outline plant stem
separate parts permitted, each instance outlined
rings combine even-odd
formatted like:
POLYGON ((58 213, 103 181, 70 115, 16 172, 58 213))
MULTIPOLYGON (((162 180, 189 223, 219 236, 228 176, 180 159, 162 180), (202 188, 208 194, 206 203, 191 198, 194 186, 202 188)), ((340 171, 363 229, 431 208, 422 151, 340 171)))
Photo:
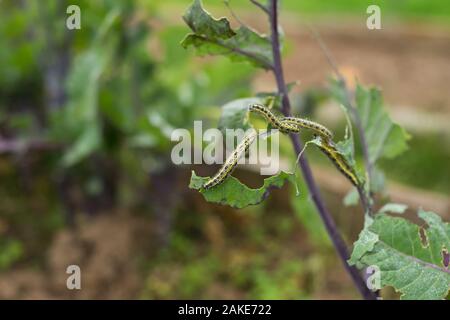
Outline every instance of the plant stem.
POLYGON ((256 0, 250 0, 254 5, 258 7, 262 10, 268 15, 270 15, 270 13, 266 6, 265 6, 256 0))
MULTIPOLYGON (((341 236, 331 215, 328 211, 321 196, 312 174, 309 164, 303 153, 300 158, 299 162, 305 181, 315 205, 340 258, 346 270, 351 277, 355 285, 365 300, 371 300, 376 299, 376 295, 368 289, 363 278, 357 269, 347 263, 349 256, 346 244, 341 236)), ((270 0, 269 19, 271 31, 271 35, 273 59, 273 72, 276 80, 279 93, 282 95, 282 113, 286 116, 290 115, 291 110, 287 87, 284 78, 283 69, 281 61, 281 57, 278 26, 278 0, 270 0)), ((290 137, 296 154, 300 153, 303 147, 298 135, 291 134, 290 137)))

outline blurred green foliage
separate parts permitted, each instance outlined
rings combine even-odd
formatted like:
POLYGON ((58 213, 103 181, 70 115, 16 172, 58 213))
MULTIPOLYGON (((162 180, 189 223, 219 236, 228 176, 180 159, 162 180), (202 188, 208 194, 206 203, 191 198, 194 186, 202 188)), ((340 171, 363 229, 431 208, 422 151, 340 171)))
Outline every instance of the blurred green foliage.
POLYGON ((6 219, 8 226, 6 234, 26 241, 24 250, 29 254, 37 248, 28 238, 41 232, 47 233, 44 243, 48 243, 55 228, 42 228, 41 225, 62 226, 63 218, 68 195, 61 192, 78 193, 89 209, 91 198, 96 202, 113 184, 118 191, 114 201, 119 205, 141 203, 142 197, 134 190, 145 190, 149 175, 171 164, 168 156, 171 145, 170 137, 173 128, 191 128, 195 118, 215 118, 218 113, 211 106, 219 105, 231 97, 248 95, 249 80, 255 69, 244 64, 231 73, 231 63, 226 60, 202 63, 191 59, 192 55, 178 46, 185 31, 180 27, 156 28, 148 23, 158 12, 158 4, 141 1, 80 1, 76 4, 81 7, 81 30, 68 30, 65 25, 66 9, 70 1, 49 0, 44 3, 34 1, 0 2, 0 67, 3 71, 0 76, 0 139, 19 141, 28 152, 30 163, 19 157, 19 166, 7 156, 2 158, 2 184, 0 188, 0 197, 7 199, 0 211, 0 218, 6 219), (35 139, 53 148, 52 152, 34 152, 32 143, 35 139), (37 228, 32 233, 25 222, 36 212, 48 212, 28 226, 37 228), (27 188, 40 191, 27 200, 24 193, 27 188))
POLYGON ((0 242, 0 271, 4 270, 8 268, 21 258, 23 254, 23 247, 21 242, 17 240, 13 240, 7 241, 4 240, 0 242))
POLYGON ((381 161, 381 166, 391 178, 399 182, 416 187, 448 194, 450 190, 450 168, 448 164, 450 160, 450 150, 448 142, 448 137, 443 138, 441 134, 412 135, 410 143, 414 146, 414 150, 409 150, 395 159, 397 161, 381 161))

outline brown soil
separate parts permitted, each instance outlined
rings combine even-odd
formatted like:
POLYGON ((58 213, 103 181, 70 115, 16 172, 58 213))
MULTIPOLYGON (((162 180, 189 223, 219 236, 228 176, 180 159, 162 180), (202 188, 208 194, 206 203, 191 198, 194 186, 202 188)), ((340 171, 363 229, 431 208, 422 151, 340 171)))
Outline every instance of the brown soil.
POLYGON ((63 230, 56 235, 52 244, 47 253, 46 270, 18 269, 0 275, 0 299, 50 299, 54 298, 73 299, 116 299, 136 297, 140 289, 141 284, 137 261, 142 250, 149 246, 152 233, 148 221, 120 215, 105 215, 92 220, 81 222, 76 230, 63 230), (79 265, 81 272, 81 290, 67 290, 66 281, 69 276, 66 272, 66 268, 70 265, 79 265))

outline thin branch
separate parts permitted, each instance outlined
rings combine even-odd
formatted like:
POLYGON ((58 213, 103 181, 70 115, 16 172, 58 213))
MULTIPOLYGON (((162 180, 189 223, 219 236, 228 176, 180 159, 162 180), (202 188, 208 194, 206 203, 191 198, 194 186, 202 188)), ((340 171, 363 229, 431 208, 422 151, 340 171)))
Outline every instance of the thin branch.
MULTIPOLYGON (((376 295, 368 289, 364 280, 358 270, 347 263, 349 256, 346 245, 338 230, 336 225, 331 215, 328 211, 321 196, 312 174, 309 164, 304 154, 300 158, 299 163, 306 183, 313 201, 317 209, 331 239, 347 272, 348 272, 357 288, 365 299, 376 299, 376 295)), ((284 78, 281 60, 278 26, 278 0, 270 0, 270 12, 269 16, 271 31, 272 49, 274 64, 273 72, 276 80, 279 93, 282 95, 282 111, 285 116, 290 115, 291 110, 287 87, 284 78)), ((290 136, 295 153, 299 154, 303 148, 302 143, 297 135, 291 134, 290 136)))
POLYGON ((291 116, 291 110, 290 101, 288 95, 288 90, 284 80, 284 73, 281 60, 281 54, 279 38, 278 22, 277 1, 275 0, 271 0, 271 9, 269 15, 269 20, 271 31, 272 52, 273 56, 273 71, 275 78, 277 84, 278 90, 282 97, 282 107, 281 112, 286 116, 291 116))
POLYGON ((266 13, 266 14, 270 16, 270 12, 267 7, 262 4, 256 0, 250 0, 250 2, 254 4, 254 5, 258 7, 266 13))

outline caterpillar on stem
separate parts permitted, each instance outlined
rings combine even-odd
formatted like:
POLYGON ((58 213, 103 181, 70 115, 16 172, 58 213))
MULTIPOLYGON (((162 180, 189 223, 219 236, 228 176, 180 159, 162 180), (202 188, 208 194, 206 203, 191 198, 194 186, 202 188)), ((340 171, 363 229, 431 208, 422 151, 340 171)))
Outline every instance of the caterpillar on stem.
POLYGON ((352 167, 350 167, 345 159, 339 152, 334 144, 331 140, 323 139, 323 137, 319 136, 319 144, 316 144, 319 148, 334 164, 338 169, 340 171, 347 177, 354 186, 358 187, 360 184, 360 182, 354 171, 352 167))
POLYGON ((242 155, 246 153, 250 146, 253 142, 257 135, 256 131, 253 130, 250 134, 245 137, 238 145, 234 151, 233 151, 219 170, 214 176, 204 183, 203 188, 206 190, 224 182, 226 178, 230 175, 237 165, 238 162, 242 155))
POLYGON ((265 119, 275 128, 279 130, 284 133, 299 133, 300 131, 299 127, 298 126, 280 121, 280 118, 275 115, 266 107, 262 105, 256 104, 254 104, 250 106, 249 110, 252 112, 258 113, 264 116, 265 119))

